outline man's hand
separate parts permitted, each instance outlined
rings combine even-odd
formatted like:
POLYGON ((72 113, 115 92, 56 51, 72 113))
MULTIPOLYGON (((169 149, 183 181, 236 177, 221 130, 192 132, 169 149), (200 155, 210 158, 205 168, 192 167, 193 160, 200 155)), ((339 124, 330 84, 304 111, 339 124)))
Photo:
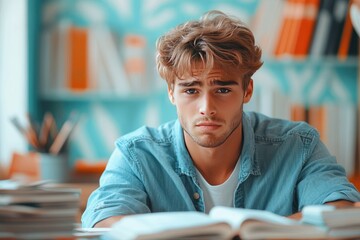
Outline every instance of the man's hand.
POLYGON ((338 207, 338 208, 347 207, 352 207, 357 205, 355 205, 356 203, 350 201, 344 200, 338 200, 340 201, 327 202, 326 204, 332 205, 338 207))
POLYGON ((115 223, 122 219, 125 216, 113 216, 115 217, 110 217, 98 222, 93 226, 96 228, 108 228, 110 227, 115 223))

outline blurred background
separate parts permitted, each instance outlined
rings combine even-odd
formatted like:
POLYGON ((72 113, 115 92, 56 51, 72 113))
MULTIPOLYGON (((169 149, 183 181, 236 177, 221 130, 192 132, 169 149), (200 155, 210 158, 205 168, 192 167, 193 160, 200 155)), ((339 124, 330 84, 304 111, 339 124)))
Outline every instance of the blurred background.
POLYGON ((178 24, 188 20, 197 19, 206 11, 217 9, 240 18, 251 28, 255 35, 257 43, 262 47, 264 65, 254 76, 255 95, 245 110, 256 111, 275 117, 307 122, 317 128, 321 137, 331 152, 345 168, 349 176, 359 173, 359 129, 358 38, 351 23, 349 15, 351 0, 196 0, 169 1, 151 0, 11 0, 0 0, 0 161, 2 168, 2 178, 8 177, 15 158, 21 155, 26 159, 32 153, 56 155, 66 154, 69 171, 100 173, 114 148, 114 141, 119 137, 144 125, 155 127, 162 123, 176 118, 176 110, 168 101, 165 81, 158 76, 155 65, 155 44, 157 38, 178 24))

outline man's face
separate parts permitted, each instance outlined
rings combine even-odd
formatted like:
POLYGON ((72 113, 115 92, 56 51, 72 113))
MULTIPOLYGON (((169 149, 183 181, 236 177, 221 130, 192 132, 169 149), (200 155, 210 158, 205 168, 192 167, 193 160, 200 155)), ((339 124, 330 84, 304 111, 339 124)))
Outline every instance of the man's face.
POLYGON ((215 68, 210 71, 206 76, 202 76, 203 68, 197 68, 192 70, 192 75, 183 79, 176 79, 172 89, 169 86, 169 96, 172 103, 176 106, 178 117, 184 131, 185 140, 187 144, 191 144, 195 143, 203 147, 210 148, 218 147, 227 141, 234 131, 242 127, 242 118, 243 104, 248 102, 251 98, 253 87, 252 79, 244 92, 242 85, 242 78, 238 72, 215 68))

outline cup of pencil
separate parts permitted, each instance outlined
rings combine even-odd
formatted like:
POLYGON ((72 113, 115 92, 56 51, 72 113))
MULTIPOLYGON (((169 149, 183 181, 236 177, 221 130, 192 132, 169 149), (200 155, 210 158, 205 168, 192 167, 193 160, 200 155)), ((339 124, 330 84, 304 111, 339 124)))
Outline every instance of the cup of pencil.
POLYGON ((55 119, 50 112, 45 113, 42 123, 38 123, 31 118, 28 113, 27 118, 28 122, 27 126, 22 125, 18 119, 19 118, 14 117, 10 120, 13 124, 24 137, 29 144, 39 154, 38 165, 33 167, 39 167, 39 178, 42 180, 49 180, 60 183, 68 181, 69 173, 68 154, 66 145, 71 134, 77 122, 77 114, 73 111, 70 115, 59 129, 56 123, 55 119))

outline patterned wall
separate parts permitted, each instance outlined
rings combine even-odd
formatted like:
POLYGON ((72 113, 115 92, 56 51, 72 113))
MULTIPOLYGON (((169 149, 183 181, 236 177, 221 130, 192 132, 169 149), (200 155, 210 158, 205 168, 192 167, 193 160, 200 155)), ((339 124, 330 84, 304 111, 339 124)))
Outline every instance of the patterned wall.
MULTIPOLYGON (((135 34, 143 36, 146 40, 146 61, 148 65, 147 80, 150 86, 147 92, 141 96, 126 98, 94 98, 79 100, 70 96, 66 99, 43 99, 42 104, 43 113, 51 109, 58 119, 62 119, 75 109, 83 115, 72 136, 70 144, 70 153, 72 159, 84 158, 89 160, 106 159, 113 149, 113 142, 116 138, 145 124, 155 127, 161 123, 176 118, 175 108, 168 102, 165 86, 156 73, 154 63, 154 47, 157 38, 171 28, 182 22, 193 19, 197 19, 205 12, 212 9, 217 9, 236 16, 250 25, 259 0, 184 0, 180 1, 174 0, 74 0, 45 0, 42 6, 42 30, 50 29, 64 22, 90 28, 104 25, 108 27, 119 36, 118 44, 121 52, 123 45, 122 39, 129 34, 135 34)), ((301 61, 287 60, 276 61, 272 59, 266 58, 262 69, 255 74, 255 96, 275 89, 295 101, 307 104, 322 104, 326 103, 357 104, 356 92, 357 76, 357 59, 351 59, 341 62, 335 59, 309 59, 301 61)), ((254 105, 250 105, 249 110, 260 110, 254 105)))

